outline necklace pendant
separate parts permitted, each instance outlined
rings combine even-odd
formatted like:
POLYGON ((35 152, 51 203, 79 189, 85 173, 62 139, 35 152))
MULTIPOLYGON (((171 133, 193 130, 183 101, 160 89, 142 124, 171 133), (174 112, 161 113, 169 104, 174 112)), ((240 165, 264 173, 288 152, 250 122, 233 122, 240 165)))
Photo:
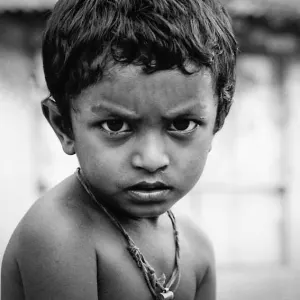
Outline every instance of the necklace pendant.
POLYGON ((163 292, 159 294, 157 300, 170 300, 174 299, 174 293, 171 291, 166 290, 166 291, 163 292))

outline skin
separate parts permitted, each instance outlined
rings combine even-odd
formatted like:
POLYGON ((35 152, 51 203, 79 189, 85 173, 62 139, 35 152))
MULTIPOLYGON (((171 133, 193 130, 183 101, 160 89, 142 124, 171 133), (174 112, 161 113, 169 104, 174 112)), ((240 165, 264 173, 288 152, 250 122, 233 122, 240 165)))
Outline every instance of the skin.
MULTIPOLYGON (((124 227, 159 276, 164 272, 169 280, 174 267, 175 249, 172 225, 166 213, 176 202, 189 192, 201 176, 212 142, 217 107, 210 73, 205 70, 189 77, 175 70, 158 72, 151 75, 143 75, 138 67, 114 67, 105 79, 82 92, 74 101, 71 114, 73 135, 68 135, 62 128, 62 118, 55 105, 51 100, 44 104, 44 114, 57 135, 65 152, 70 155, 76 154, 84 176, 99 201, 110 209, 124 227), (153 182, 160 181, 173 187, 165 196, 148 199, 135 199, 125 188, 141 181, 153 182)), ((2 266, 2 300, 35 299, 107 299, 150 300, 152 297, 141 272, 127 251, 124 238, 99 207, 91 199, 80 184, 76 176, 72 175, 50 191, 33 205, 17 227, 6 250, 2 266)), ((213 251, 208 239, 191 221, 177 217, 181 251, 180 262, 182 277, 174 296, 178 300, 215 300, 215 272, 213 251)))

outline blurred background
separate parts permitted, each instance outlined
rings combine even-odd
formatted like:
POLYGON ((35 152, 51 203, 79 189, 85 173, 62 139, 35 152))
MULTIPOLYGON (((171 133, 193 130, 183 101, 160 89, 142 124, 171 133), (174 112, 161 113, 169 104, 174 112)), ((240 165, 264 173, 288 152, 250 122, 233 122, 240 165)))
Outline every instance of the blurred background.
MULTIPOLYGON (((300 0, 223 0, 232 16, 241 51, 238 61, 238 81, 234 104, 223 129, 217 134, 202 178, 197 186, 174 209, 190 216, 205 230, 214 243, 218 269, 218 300, 295 300, 300 299, 300 103, 300 0)), ((22 217, 40 194, 74 171, 77 165, 76 158, 65 155, 52 131, 41 115, 40 100, 48 95, 43 75, 40 53, 42 30, 56 0, 0 0, 0 158, 1 162, 0 177, 0 262, 11 234, 22 217)))

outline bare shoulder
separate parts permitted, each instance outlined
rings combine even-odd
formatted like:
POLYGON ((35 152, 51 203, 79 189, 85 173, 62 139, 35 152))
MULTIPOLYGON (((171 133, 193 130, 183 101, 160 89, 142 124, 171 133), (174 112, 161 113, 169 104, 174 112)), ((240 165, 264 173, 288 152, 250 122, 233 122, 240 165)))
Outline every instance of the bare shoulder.
POLYGON ((181 239, 185 239, 184 240, 190 250, 189 253, 194 265, 197 278, 197 290, 195 300, 216 300, 216 282, 215 259, 214 252, 212 244, 209 238, 204 231, 200 229, 198 225, 186 216, 177 217, 179 228, 181 235, 181 239))
POLYGON ((96 278, 96 262, 94 249, 90 237, 90 220, 87 208, 79 200, 79 191, 76 187, 74 176, 71 176, 40 199, 35 202, 19 224, 11 238, 5 253, 2 270, 7 275, 2 275, 4 300, 14 298, 9 295, 11 289, 10 282, 17 282, 18 272, 22 280, 23 292, 26 292, 26 299, 97 299, 96 278))
MULTIPOLYGON (((65 239, 69 240, 73 238, 80 239, 85 239, 87 235, 90 224, 90 219, 89 212, 81 196, 77 181, 74 176, 71 176, 52 189, 34 203, 21 221, 16 229, 12 238, 12 241, 17 240, 20 244, 17 246, 28 246, 28 242, 32 239, 37 239, 41 242, 47 242, 54 243, 60 239, 65 239)), ((40 247, 39 243, 35 244, 35 248, 40 247)), ((18 255, 23 255, 25 251, 21 251, 18 255)))

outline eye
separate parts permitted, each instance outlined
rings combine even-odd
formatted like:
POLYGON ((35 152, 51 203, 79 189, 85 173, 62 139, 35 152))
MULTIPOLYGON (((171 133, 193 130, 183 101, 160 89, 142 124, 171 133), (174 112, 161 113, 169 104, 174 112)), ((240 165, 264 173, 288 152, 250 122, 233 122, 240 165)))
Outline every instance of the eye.
POLYGON ((131 131, 130 130, 129 126, 127 123, 120 119, 111 119, 113 120, 108 120, 101 123, 101 125, 102 129, 111 134, 118 134, 131 131))
POLYGON ((170 131, 176 131, 182 133, 186 133, 191 132, 196 129, 199 125, 198 123, 192 120, 183 118, 178 118, 173 121, 170 127, 170 131))

